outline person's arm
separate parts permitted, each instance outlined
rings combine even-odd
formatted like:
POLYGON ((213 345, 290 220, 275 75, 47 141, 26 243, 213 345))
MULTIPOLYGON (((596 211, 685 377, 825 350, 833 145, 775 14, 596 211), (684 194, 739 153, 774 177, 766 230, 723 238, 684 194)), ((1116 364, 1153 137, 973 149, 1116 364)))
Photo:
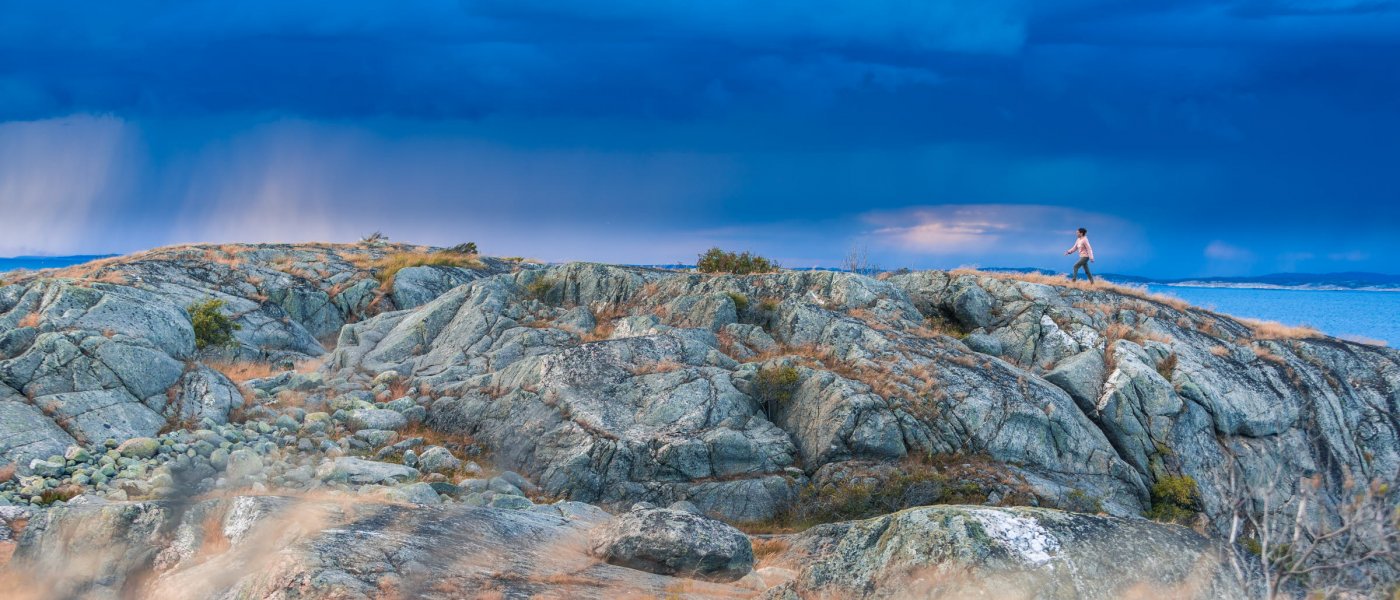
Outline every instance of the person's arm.
POLYGON ((1094 252, 1090 243, 1085 238, 1084 242, 1085 248, 1088 252, 1090 261, 1095 262, 1094 252))
POLYGON ((1078 239, 1064 254, 1068 255, 1074 252, 1078 249, 1079 243, 1078 239))

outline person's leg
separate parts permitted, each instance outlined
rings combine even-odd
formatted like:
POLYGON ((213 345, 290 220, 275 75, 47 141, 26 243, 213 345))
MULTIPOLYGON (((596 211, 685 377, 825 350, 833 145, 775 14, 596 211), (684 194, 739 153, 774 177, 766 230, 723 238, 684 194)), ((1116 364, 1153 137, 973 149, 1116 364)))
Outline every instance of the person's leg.
POLYGON ((1088 260, 1084 258, 1080 258, 1074 265, 1072 270, 1071 281, 1077 281, 1078 273, 1081 268, 1086 268, 1087 273, 1087 266, 1086 261, 1088 260))
POLYGON ((1089 264, 1089 259, 1085 258, 1080 260, 1082 264, 1083 264, 1087 279, 1092 284, 1095 282, 1094 277, 1090 269, 1089 264))

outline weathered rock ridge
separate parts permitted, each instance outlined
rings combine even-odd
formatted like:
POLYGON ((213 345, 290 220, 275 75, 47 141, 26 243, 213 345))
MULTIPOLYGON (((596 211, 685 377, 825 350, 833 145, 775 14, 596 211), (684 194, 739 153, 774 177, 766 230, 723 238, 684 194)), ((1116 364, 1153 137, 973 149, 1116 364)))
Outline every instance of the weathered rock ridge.
POLYGON ((288 363, 326 353, 319 339, 332 339, 344 324, 382 310, 414 307, 446 290, 485 275, 509 271, 518 263, 480 258, 481 269, 423 266, 401 269, 387 290, 374 277, 374 262, 395 253, 427 250, 409 245, 265 245, 184 246, 164 248, 59 270, 6 275, 0 294, 0 434, 0 464, 13 462, 24 472, 33 459, 62 454, 67 445, 151 435, 171 421, 197 422, 206 417, 221 423, 241 394, 222 374, 195 366, 198 358, 251 359, 288 363), (237 325, 236 346, 198 351, 186 306, 207 299, 222 300, 237 325))
POLYGON ((548 266, 481 257, 469 268, 410 264, 385 277, 391 257, 441 252, 405 244, 181 246, 50 273, 24 274, 0 288, 0 464, 13 463, 19 475, 0 483, 0 508, 34 512, 16 564, 40 565, 80 551, 56 531, 81 526, 144 550, 95 561, 108 566, 74 595, 122 595, 126 572, 144 587, 201 578, 232 595, 372 596, 376 586, 446 597, 422 573, 449 570, 453 586, 495 585, 505 597, 526 596, 578 575, 585 597, 672 592, 675 574, 738 582, 687 582, 698 595, 878 596, 907 583, 934 596, 973 580, 989 595, 1042 590, 1040 597, 1114 597, 1163 590, 1191 597, 1236 597, 1240 584, 1218 566, 1219 549, 1184 528, 1148 523, 1161 485, 1187 486, 1198 530, 1217 537, 1231 526, 1231 473, 1289 496, 1311 481, 1319 496, 1306 507, 1322 521, 1335 518, 1353 481, 1400 482, 1400 351, 1241 321, 1129 288, 1078 286, 977 272, 917 272, 874 278, 830 271, 732 276, 578 263, 548 266), (901 490, 869 519, 821 526, 787 538, 792 545, 749 575, 745 544, 702 514, 747 527, 802 526, 799 508, 882 487, 901 490), (197 546, 238 547, 245 524, 307 507, 330 526, 261 537, 247 547, 280 551, 266 577, 211 575, 197 546), (228 348, 198 350, 186 305, 209 298, 223 300, 239 330, 228 348), (510 539, 529 547, 508 569, 437 559, 438 549, 463 544, 490 558, 509 549, 510 539), (250 360, 285 372, 236 383, 218 369, 250 360), (529 567, 561 543, 577 563, 562 571, 529 567), (219 497, 246 489, 311 496, 311 500, 219 497), (211 518, 228 531, 208 538, 211 518))

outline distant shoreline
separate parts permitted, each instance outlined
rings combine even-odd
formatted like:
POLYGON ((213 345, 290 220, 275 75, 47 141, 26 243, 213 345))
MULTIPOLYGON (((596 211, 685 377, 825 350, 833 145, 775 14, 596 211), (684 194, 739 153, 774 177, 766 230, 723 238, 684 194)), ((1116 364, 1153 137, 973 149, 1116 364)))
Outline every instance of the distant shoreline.
POLYGON ((1202 282, 1179 282, 1165 283, 1148 281, 1147 284, 1168 287, 1265 290, 1280 291, 1353 291, 1376 292, 1400 292, 1400 287, 1355 287, 1332 285, 1285 285, 1258 283, 1202 282))

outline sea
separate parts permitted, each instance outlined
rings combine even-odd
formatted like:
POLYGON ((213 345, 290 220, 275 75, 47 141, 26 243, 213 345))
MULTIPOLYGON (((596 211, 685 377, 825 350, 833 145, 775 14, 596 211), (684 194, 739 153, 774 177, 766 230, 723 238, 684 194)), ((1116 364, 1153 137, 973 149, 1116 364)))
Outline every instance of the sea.
POLYGON ((0 273, 15 270, 34 270, 66 267, 99 259, 106 258, 116 255, 74 255, 72 256, 34 256, 0 257, 0 273))
POLYGON ((1289 325, 1307 325, 1333 336, 1357 341, 1384 342, 1391 347, 1400 347, 1400 292, 1359 290, 1314 290, 1259 288, 1202 287, 1148 284, 1149 291, 1178 297, 1192 304, 1234 316, 1278 322, 1289 325))

